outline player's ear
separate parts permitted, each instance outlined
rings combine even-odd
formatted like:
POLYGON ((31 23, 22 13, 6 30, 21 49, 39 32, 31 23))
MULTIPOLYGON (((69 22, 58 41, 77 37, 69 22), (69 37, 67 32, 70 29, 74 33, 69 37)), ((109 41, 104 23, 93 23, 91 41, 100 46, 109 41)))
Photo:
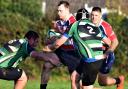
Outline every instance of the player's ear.
POLYGON ((100 13, 100 18, 102 18, 102 13, 100 13))

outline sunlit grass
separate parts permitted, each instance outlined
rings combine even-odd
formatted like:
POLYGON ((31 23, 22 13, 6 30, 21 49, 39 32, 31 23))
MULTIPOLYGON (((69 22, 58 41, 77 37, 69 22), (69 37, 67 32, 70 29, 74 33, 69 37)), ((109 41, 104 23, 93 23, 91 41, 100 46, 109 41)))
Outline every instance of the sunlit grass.
MULTIPOLYGON (((65 77, 67 76, 62 77, 58 76, 58 77, 51 78, 51 79, 48 85, 47 89, 71 89, 70 84, 69 76, 65 77)), ((40 84, 40 80, 38 78, 37 80, 35 79, 31 80, 29 80, 26 87, 24 88, 27 89, 41 89, 39 88, 40 84)), ((13 82, 11 81, 0 80, 0 89, 13 89, 13 82)), ((116 86, 112 86, 102 87, 98 85, 97 80, 95 86, 96 87, 103 89, 116 89, 116 86)), ((123 89, 128 89, 128 82, 126 83, 125 81, 125 88, 123 89)))

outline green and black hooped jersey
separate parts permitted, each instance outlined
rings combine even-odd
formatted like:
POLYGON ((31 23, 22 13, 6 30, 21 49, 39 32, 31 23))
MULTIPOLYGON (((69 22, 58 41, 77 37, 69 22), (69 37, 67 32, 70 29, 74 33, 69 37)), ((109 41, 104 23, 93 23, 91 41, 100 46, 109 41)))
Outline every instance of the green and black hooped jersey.
POLYGON ((34 49, 30 47, 27 40, 25 39, 21 39, 17 40, 12 40, 5 44, 4 45, 1 49, 0 47, 0 68, 6 68, 13 67, 17 67, 17 66, 19 63, 20 62, 28 56, 29 56, 30 53, 33 49, 34 51, 34 49))
POLYGON ((73 37, 74 41, 74 42, 76 45, 81 55, 83 60, 87 62, 94 62, 96 61, 104 58, 103 53, 101 40, 105 37, 99 29, 99 28, 95 26, 95 25, 90 22, 90 20, 84 19, 85 20, 81 20, 74 23, 71 28, 69 32, 64 34, 64 36, 69 37, 73 37))
MULTIPOLYGON (((58 39, 63 35, 61 34, 57 32, 56 33, 54 29, 50 29, 47 34, 47 38, 57 37, 58 39)), ((74 47, 72 40, 71 39, 67 41, 63 44, 66 45, 73 45, 74 47)))

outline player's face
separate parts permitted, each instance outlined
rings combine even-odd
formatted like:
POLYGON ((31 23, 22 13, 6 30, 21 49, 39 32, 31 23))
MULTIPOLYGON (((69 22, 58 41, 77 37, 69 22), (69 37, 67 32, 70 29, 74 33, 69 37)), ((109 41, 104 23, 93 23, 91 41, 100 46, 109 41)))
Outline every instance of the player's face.
POLYGON ((29 45, 32 47, 36 47, 39 41, 39 38, 35 39, 31 38, 29 41, 29 45))
POLYGON ((101 19, 101 13, 97 11, 92 11, 91 14, 91 21, 96 25, 98 25, 100 23, 101 19))
POLYGON ((69 9, 67 8, 62 4, 63 5, 58 6, 58 14, 60 19, 64 20, 66 17, 66 15, 69 9))

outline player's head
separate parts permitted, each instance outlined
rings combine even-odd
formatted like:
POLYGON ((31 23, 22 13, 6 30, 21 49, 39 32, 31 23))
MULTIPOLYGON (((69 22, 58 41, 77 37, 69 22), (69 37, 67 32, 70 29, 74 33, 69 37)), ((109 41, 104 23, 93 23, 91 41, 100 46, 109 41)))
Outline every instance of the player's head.
POLYGON ((65 20, 66 17, 69 13, 69 6, 70 6, 68 2, 66 1, 60 1, 58 5, 58 14, 60 19, 65 20))
POLYGON ((97 25, 100 23, 102 17, 101 8, 99 7, 93 7, 92 10, 91 15, 91 19, 94 24, 97 25))
POLYGON ((82 8, 78 10, 76 15, 76 19, 77 21, 81 19, 89 18, 89 12, 84 8, 82 8))
POLYGON ((29 45, 33 47, 37 46, 38 41, 39 39, 39 35, 34 31, 31 30, 27 32, 24 37, 27 38, 29 45))

